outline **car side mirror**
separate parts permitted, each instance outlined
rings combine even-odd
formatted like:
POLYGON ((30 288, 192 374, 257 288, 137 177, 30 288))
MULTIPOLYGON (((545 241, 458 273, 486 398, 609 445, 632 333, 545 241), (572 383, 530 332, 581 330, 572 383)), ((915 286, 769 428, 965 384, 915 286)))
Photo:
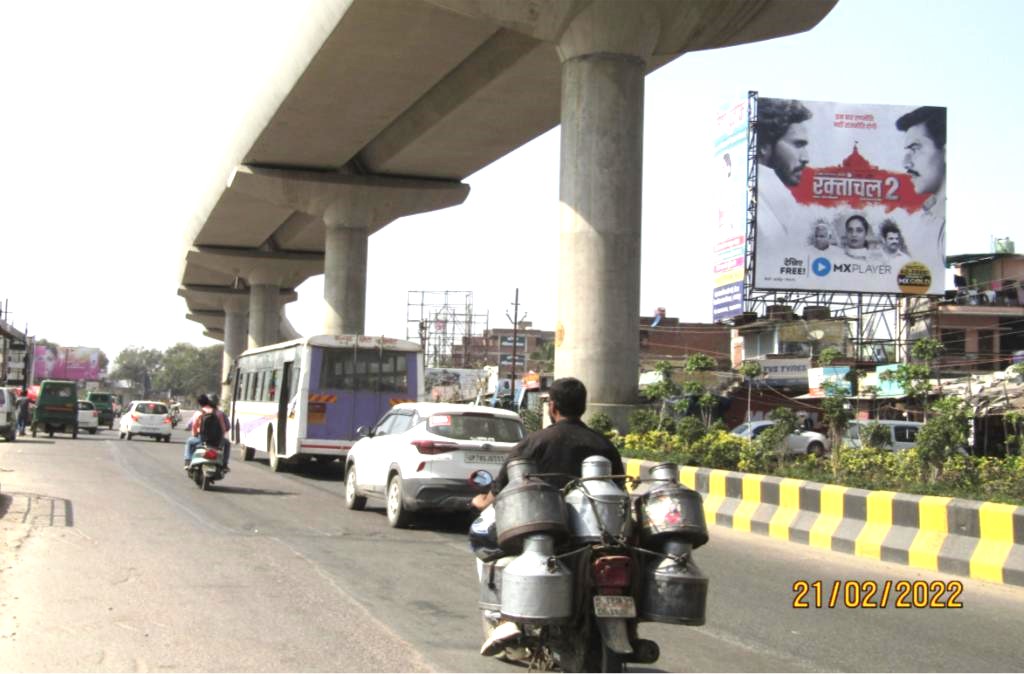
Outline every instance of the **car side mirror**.
POLYGON ((356 429, 356 433, 358 437, 372 437, 369 427, 365 426, 360 426, 356 429))

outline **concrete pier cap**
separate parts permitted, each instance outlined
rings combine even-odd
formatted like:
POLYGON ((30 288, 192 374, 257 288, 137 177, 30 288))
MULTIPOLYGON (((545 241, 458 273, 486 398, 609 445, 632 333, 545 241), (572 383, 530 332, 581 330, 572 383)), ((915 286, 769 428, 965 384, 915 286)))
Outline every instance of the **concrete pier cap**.
POLYGON ((325 225, 323 266, 324 276, 324 334, 363 334, 365 329, 366 281, 368 261, 368 236, 399 217, 443 209, 463 203, 469 194, 469 186, 457 181, 399 178, 377 175, 359 175, 348 172, 322 172, 252 167, 241 167, 232 175, 231 188, 280 206, 321 218, 325 225))
POLYGON ((729 46, 802 32, 816 25, 834 6, 835 0, 478 0, 429 0, 432 4, 475 18, 488 20, 555 45, 562 63, 561 88, 560 262, 555 351, 555 377, 573 376, 583 380, 589 391, 588 416, 605 412, 621 430, 638 401, 640 260, 644 76, 653 55, 663 59, 691 51, 729 46))

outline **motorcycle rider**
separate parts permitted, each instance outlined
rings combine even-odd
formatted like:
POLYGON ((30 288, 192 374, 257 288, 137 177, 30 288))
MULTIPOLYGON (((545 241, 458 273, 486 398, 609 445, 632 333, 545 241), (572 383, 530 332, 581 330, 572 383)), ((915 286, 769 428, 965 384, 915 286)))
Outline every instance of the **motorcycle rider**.
POLYGON ((229 425, 225 416, 218 408, 219 398, 217 394, 208 395, 204 393, 198 396, 197 400, 198 408, 189 420, 188 426, 191 431, 191 435, 185 443, 184 466, 187 471, 190 464, 192 455, 197 447, 204 443, 202 435, 202 419, 205 414, 215 414, 220 423, 223 434, 221 445, 223 450, 223 462, 224 470, 227 471, 230 454, 230 443, 228 439, 229 425))
MULTIPOLYGON (((581 418, 586 409, 586 388, 580 380, 570 377, 554 380, 549 390, 548 412, 553 423, 547 427, 532 433, 514 447, 488 492, 475 496, 472 501, 473 507, 482 510, 493 503, 496 496, 508 483, 507 465, 512 459, 527 458, 534 461, 540 474, 557 473, 561 475, 544 478, 554 486, 562 489, 574 477, 582 476, 582 463, 588 457, 597 455, 607 458, 611 463, 612 475, 623 475, 625 471, 621 456, 613 444, 602 434, 588 427, 581 418)), ((481 655, 499 655, 508 643, 518 638, 520 630, 514 622, 502 621, 496 625, 481 647, 481 655)), ((620 487, 624 481, 619 479, 620 487)))

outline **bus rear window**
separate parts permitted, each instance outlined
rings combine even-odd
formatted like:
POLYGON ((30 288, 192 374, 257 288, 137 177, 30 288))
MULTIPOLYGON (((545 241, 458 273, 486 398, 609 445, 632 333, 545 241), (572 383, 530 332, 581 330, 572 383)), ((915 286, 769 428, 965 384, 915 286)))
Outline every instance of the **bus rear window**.
POLYGON ((442 436, 455 439, 494 442, 509 442, 518 443, 524 436, 523 426, 519 420, 482 414, 464 415, 443 415, 439 414, 431 416, 427 425, 429 431, 442 436))
POLYGON ((407 354, 403 352, 392 352, 376 350, 324 349, 320 375, 319 389, 354 390, 404 392, 408 389, 407 354))

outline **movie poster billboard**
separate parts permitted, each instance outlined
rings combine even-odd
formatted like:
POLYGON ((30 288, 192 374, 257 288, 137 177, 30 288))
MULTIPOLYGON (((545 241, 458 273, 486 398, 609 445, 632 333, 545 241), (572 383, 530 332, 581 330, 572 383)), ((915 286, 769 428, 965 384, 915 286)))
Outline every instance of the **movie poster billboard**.
POLYGON ((760 97, 757 103, 758 132, 757 223, 754 244, 754 287, 761 289, 860 292, 939 295, 944 292, 945 226, 945 107, 849 104, 760 97))
POLYGON ((46 345, 36 345, 33 354, 33 371, 34 381, 39 382, 45 379, 92 380, 99 380, 102 375, 100 364, 100 350, 95 348, 81 347, 65 347, 46 345))
POLYGON ((746 164, 748 119, 746 98, 740 102, 722 108, 716 116, 713 164, 716 191, 714 196, 717 212, 712 260, 713 284, 712 316, 714 322, 724 321, 743 312, 743 290, 746 247, 746 164))

